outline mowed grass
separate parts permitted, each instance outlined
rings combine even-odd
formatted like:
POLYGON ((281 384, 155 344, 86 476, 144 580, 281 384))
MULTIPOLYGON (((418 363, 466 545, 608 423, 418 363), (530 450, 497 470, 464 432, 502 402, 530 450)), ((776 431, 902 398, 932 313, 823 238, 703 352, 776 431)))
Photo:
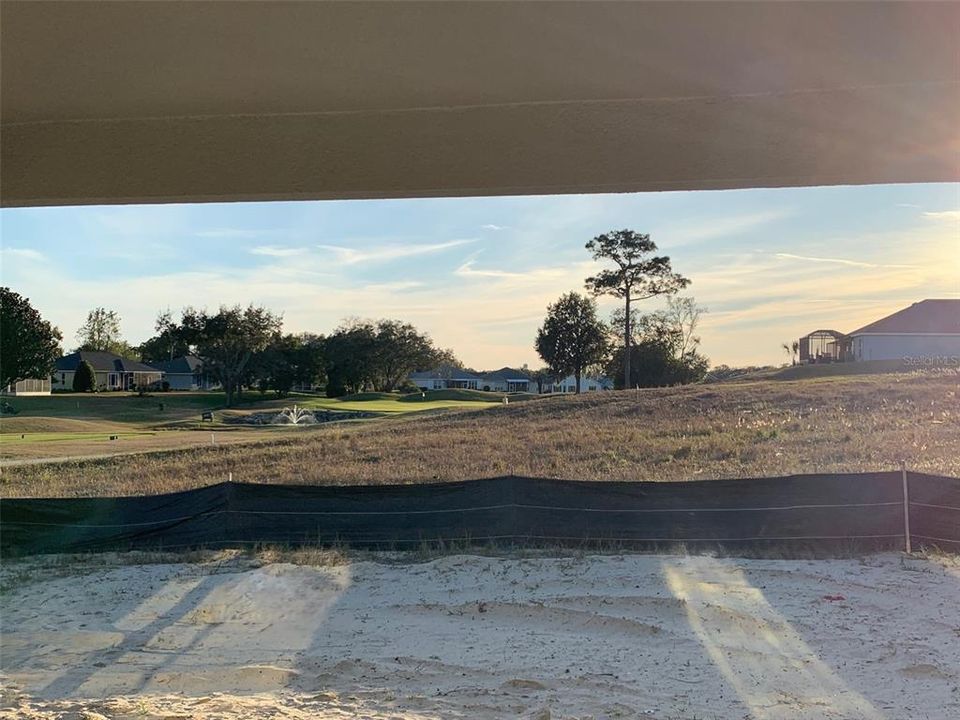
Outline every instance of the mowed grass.
MULTIPOLYGON (((126 393, 70 394, 16 398, 11 401, 19 413, 0 417, 0 433, 52 432, 59 428, 58 423, 86 423, 86 427, 62 427, 63 432, 76 432, 120 429, 124 426, 155 428, 182 427, 194 423, 201 423, 201 414, 208 411, 219 411, 234 415, 275 410, 296 406, 312 410, 357 411, 381 414, 397 414, 453 408, 474 407, 478 404, 502 403, 503 394, 468 391, 429 391, 423 394, 368 393, 342 398, 328 398, 316 395, 295 393, 283 398, 256 392, 246 392, 233 408, 225 409, 225 395, 215 392, 180 393, 158 393, 143 397, 126 393)), ((522 394, 512 394, 510 400, 527 399, 537 396, 522 394)))
POLYGON ((583 480, 681 480, 765 476, 817 472, 851 472, 894 469, 902 458, 917 471, 960 476, 960 375, 883 375, 795 381, 746 382, 557 397, 535 402, 484 405, 482 410, 465 409, 439 414, 395 416, 378 422, 324 426, 310 432, 277 434, 270 443, 213 447, 49 465, 14 467, 3 470, 3 496, 85 496, 160 493, 196 487, 228 476, 244 482, 306 484, 411 483, 446 481, 512 474, 583 480))
POLYGON ((370 393, 342 398, 329 398, 313 396, 292 396, 282 400, 272 401, 263 407, 290 407, 294 405, 313 410, 319 409, 381 413, 392 415, 443 409, 476 407, 478 403, 486 406, 496 403, 502 404, 503 394, 461 391, 431 391, 424 394, 398 395, 382 393, 370 393))
POLYGON ((8 423, 30 417, 55 418, 138 425, 157 425, 190 417, 198 417, 202 412, 223 406, 225 399, 223 393, 205 392, 182 392, 158 393, 143 397, 128 393, 112 392, 111 393, 57 394, 46 396, 16 397, 7 399, 18 411, 18 415, 4 416, 0 420, 0 431, 7 432, 8 423), (165 407, 161 411, 160 403, 165 407))
MULTIPOLYGON (((161 427, 178 422, 198 420, 203 412, 224 409, 225 396, 218 392, 172 392, 153 394, 143 397, 128 393, 56 394, 48 396, 18 397, 9 400, 19 414, 0 417, 0 432, 26 432, 6 429, 25 418, 58 418, 149 427, 161 427)), ((296 405, 304 408, 397 414, 428 410, 469 407, 482 404, 502 403, 503 394, 455 390, 451 391, 431 391, 406 395, 387 393, 370 393, 342 398, 328 398, 318 395, 294 393, 284 398, 277 398, 271 393, 246 392, 231 412, 261 412, 296 405)), ((509 395, 511 401, 536 397, 524 394, 509 395)))
MULTIPOLYGON (((0 459, 7 463, 50 461, 66 458, 95 457, 215 444, 270 441, 291 433, 299 437, 318 429, 314 426, 253 426, 235 422, 247 414, 279 412, 284 407, 297 406, 314 410, 357 411, 365 413, 363 419, 345 418, 348 423, 370 422, 406 414, 492 406, 503 401, 503 394, 455 390, 411 394, 373 393, 333 399, 315 395, 295 394, 285 398, 277 398, 271 394, 247 393, 234 408, 222 408, 225 397, 219 393, 167 393, 141 397, 131 394, 65 395, 15 399, 20 414, 0 418, 0 459), (213 411, 214 422, 203 421, 200 414, 207 410, 213 411)), ((513 400, 537 397, 528 395, 510 395, 513 400)))
POLYGON ((36 443, 74 441, 108 441, 114 438, 125 439, 146 436, 153 436, 158 434, 154 431, 120 431, 115 433, 105 432, 41 432, 17 434, 13 433, 6 433, 0 434, 0 447, 24 443, 36 443))

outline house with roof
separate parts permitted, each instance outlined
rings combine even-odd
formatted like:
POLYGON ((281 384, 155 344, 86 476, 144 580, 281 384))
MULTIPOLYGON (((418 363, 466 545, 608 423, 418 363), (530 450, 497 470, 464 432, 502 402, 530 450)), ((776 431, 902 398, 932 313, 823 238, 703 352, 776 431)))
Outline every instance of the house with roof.
MULTIPOLYGON (((423 390, 458 389, 470 389, 502 393, 523 392, 538 393, 538 385, 527 370, 506 367, 496 371, 485 373, 476 373, 472 371, 450 366, 444 366, 433 370, 412 373, 408 379, 423 390)), ((544 383, 542 393, 576 393, 577 387, 575 377, 572 375, 544 383)), ((608 378, 583 375, 580 381, 580 392, 587 392, 614 389, 614 383, 608 378)))
POLYGON ((481 377, 478 373, 449 365, 443 365, 431 370, 414 372, 409 376, 409 380, 423 390, 458 389, 471 389, 476 390, 480 389, 481 377))
POLYGON ((960 299, 925 299, 847 334, 850 358, 856 361, 934 358, 960 358, 960 299))
POLYGON ((960 299, 925 299, 849 333, 843 333, 833 330, 818 330, 798 339, 800 363, 888 360, 915 360, 942 358, 953 358, 952 363, 960 363, 960 299))
POLYGON ((54 389, 70 390, 73 386, 73 377, 81 362, 86 361, 93 367, 96 377, 96 386, 98 390, 132 390, 162 381, 163 374, 161 370, 147 364, 111 353, 95 351, 78 351, 64 356, 58 359, 51 379, 54 389))
POLYGON ((480 389, 492 392, 536 392, 536 382, 530 377, 530 373, 525 369, 518 369, 506 367, 481 375, 480 389))
POLYGON ((168 361, 152 362, 151 366, 162 372, 164 382, 169 383, 170 390, 208 390, 216 388, 220 384, 203 371, 203 362, 199 357, 192 355, 185 355, 168 361))

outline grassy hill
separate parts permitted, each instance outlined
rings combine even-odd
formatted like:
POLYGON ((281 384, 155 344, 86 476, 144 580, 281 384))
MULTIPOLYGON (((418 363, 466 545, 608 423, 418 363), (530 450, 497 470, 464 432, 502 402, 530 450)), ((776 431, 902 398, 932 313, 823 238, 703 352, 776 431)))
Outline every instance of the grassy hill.
POLYGON ((776 368, 767 368, 737 375, 725 380, 719 380, 716 382, 729 382, 771 380, 806 380, 831 377, 901 373, 915 373, 917 368, 900 359, 893 360, 880 360, 853 362, 796 365, 776 368))
POLYGON ((465 479, 510 473, 584 480, 678 480, 762 476, 821 471, 846 472, 893 468, 904 457, 914 470, 960 475, 960 376, 915 374, 836 377, 802 381, 744 382, 556 397, 547 401, 480 405, 485 409, 426 415, 403 415, 373 423, 322 427, 308 433, 279 433, 267 444, 209 447, 64 464, 16 467, 3 470, 2 493, 6 496, 158 493, 203 485, 232 473, 235 480, 251 482, 331 484, 400 483, 465 479))

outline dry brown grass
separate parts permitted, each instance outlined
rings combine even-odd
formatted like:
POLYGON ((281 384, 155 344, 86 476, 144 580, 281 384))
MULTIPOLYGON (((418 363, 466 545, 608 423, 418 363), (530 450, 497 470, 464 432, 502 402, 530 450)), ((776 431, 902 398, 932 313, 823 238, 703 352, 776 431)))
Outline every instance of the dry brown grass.
POLYGON ((510 474, 585 480, 677 480, 764 476, 806 472, 850 472, 893 468, 903 457, 914 470, 960 476, 960 377, 922 374, 691 386, 679 388, 584 395, 433 416, 329 428, 268 444, 198 448, 167 453, 5 469, 3 476, 3 496, 87 496, 170 492, 222 481, 231 472, 235 481, 306 484, 408 483, 455 480, 510 474))

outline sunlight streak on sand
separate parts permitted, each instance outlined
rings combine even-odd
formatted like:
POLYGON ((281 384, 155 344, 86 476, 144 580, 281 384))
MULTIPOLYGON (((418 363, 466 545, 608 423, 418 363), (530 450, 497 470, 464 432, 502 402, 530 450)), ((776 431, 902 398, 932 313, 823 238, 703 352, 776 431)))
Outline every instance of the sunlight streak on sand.
POLYGON ((663 573, 666 584, 675 597, 685 602, 688 621, 708 656, 757 719, 778 717, 794 703, 812 704, 840 717, 855 717, 867 720, 882 720, 884 716, 865 698, 847 686, 811 649, 787 620, 768 603, 759 589, 754 588, 735 564, 707 556, 663 561, 663 573))

